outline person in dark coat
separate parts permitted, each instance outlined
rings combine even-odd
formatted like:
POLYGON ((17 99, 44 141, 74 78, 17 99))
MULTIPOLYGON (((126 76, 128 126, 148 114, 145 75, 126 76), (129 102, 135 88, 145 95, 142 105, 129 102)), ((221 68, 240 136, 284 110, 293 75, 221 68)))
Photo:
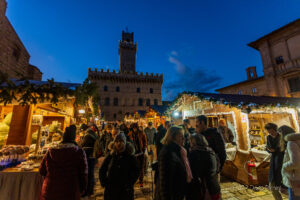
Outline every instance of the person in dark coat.
POLYGON ((161 200, 182 200, 185 198, 187 185, 188 173, 182 153, 184 151, 186 152, 183 147, 184 143, 184 136, 183 129, 179 126, 171 126, 168 130, 164 138, 163 137, 162 143, 164 146, 159 155, 158 162, 158 181, 156 191, 156 199, 161 200))
POLYGON ((196 131, 191 127, 190 120, 188 119, 184 119, 183 122, 184 123, 180 126, 182 126, 184 130, 185 142, 184 146, 187 152, 189 152, 190 148, 189 139, 190 135, 196 131))
POLYGON ((134 149, 131 144, 126 142, 126 137, 123 132, 116 136, 114 141, 112 145, 113 145, 113 149, 110 153, 105 159, 99 171, 99 177, 101 185, 105 188, 104 195, 104 200, 134 200, 134 185, 137 180, 139 176, 139 171, 136 159, 134 155, 134 149))
POLYGON ((147 139, 145 133, 144 134, 143 129, 139 131, 139 127, 137 123, 134 123, 132 127, 132 131, 129 133, 129 137, 133 143, 133 144, 135 148, 135 153, 140 171, 139 182, 140 187, 143 187, 143 182, 145 170, 145 152, 147 149, 147 139))
POLYGON ((88 172, 87 164, 85 152, 75 143, 76 131, 76 126, 72 125, 69 127, 67 127, 65 132, 63 136, 63 141, 59 144, 55 146, 50 148, 45 155, 43 159, 40 167, 39 172, 44 178, 40 200, 80 200, 80 196, 85 192, 87 184, 87 180, 88 172))
POLYGON ((161 141, 164 137, 168 129, 171 125, 170 121, 166 121, 164 126, 162 125, 159 126, 157 130, 158 130, 158 131, 154 140, 155 140, 156 150, 156 157, 158 158, 160 151, 161 150, 163 146, 161 142, 161 141))
POLYGON ((267 130, 269 134, 267 137, 267 142, 266 149, 271 155, 270 161, 269 178, 269 186, 272 192, 273 197, 277 200, 281 200, 282 198, 280 191, 280 188, 282 184, 282 176, 281 171, 283 163, 284 153, 284 148, 281 148, 280 143, 281 139, 281 135, 277 132, 277 125, 273 123, 269 123, 265 125, 265 129, 267 130))
POLYGON ((208 145, 208 143, 203 135, 199 134, 192 134, 190 138, 191 152, 190 150, 189 159, 191 168, 193 176, 193 182, 189 185, 188 200, 199 200, 204 199, 206 190, 206 188, 212 200, 217 200, 221 199, 221 190, 220 185, 218 181, 218 170, 219 164, 215 153, 208 145))
POLYGON ((94 176, 94 170, 96 162, 96 159, 94 153, 94 149, 95 143, 98 138, 95 132, 88 128, 87 133, 84 137, 81 146, 82 148, 85 152, 87 157, 88 167, 88 184, 86 192, 82 197, 89 196, 91 196, 94 192, 95 179, 94 176))
POLYGON ((226 156, 225 144, 223 138, 219 132, 214 128, 208 128, 207 125, 207 117, 203 115, 201 115, 196 118, 196 133, 201 134, 205 137, 208 142, 210 148, 211 147, 217 155, 219 159, 220 163, 220 173, 225 163, 227 155, 226 156))

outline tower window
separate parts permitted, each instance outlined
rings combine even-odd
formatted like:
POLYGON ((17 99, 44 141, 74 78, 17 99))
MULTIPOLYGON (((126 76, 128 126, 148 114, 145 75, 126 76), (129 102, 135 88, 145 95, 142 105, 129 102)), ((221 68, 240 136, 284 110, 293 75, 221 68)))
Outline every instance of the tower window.
POLYGON ((240 89, 238 92, 239 95, 242 95, 242 91, 240 89))
POLYGON ((139 106, 143 106, 143 99, 141 98, 139 98, 139 103, 138 101, 139 105, 139 106))
POLYGON ((156 105, 158 105, 158 100, 156 99, 154 99, 154 105, 158 106, 156 105))
POLYGON ((118 85, 116 88, 116 92, 120 92, 120 87, 118 85))
POLYGON ((296 92, 300 91, 300 77, 295 77, 297 78, 292 78, 288 79, 289 86, 290 90, 290 92, 296 92))
POLYGON ((117 118, 117 114, 115 112, 113 115, 114 120, 115 119, 117 118))
POLYGON ((282 56, 279 56, 275 58, 276 64, 279 64, 284 63, 284 60, 282 56))
POLYGON ((257 89, 256 88, 252 88, 252 93, 257 93, 257 89))
POLYGON ((114 106, 118 106, 118 98, 114 98, 114 106))
POLYGON ((104 89, 104 91, 108 91, 108 88, 105 84, 104 89))
POLYGON ((140 93, 140 88, 137 88, 137 93, 140 93))
POLYGON ((149 106, 150 106, 150 99, 147 99, 146 101, 146 105, 149 106))
POLYGON ((105 106, 109 106, 110 104, 110 99, 111 98, 107 97, 105 99, 105 106))
POLYGON ((13 50, 12 56, 13 54, 13 56, 16 60, 17 62, 19 60, 21 53, 21 51, 19 47, 15 47, 13 50))
POLYGON ((153 88, 150 88, 150 93, 153 93, 153 88))

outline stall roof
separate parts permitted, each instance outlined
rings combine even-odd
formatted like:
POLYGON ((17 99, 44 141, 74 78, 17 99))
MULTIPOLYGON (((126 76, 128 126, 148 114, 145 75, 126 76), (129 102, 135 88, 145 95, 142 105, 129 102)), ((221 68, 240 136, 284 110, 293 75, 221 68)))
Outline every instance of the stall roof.
MULTIPOLYGON (((75 88, 77 87, 81 85, 82 84, 77 83, 73 83, 59 82, 55 82, 55 84, 59 84, 66 88, 73 90, 77 89, 75 88)), ((27 81, 31 84, 38 85, 42 85, 49 84, 49 82, 47 81, 30 80, 29 80, 27 81)), ((12 82, 17 86, 24 84, 25 82, 26 81, 22 80, 11 79, 12 82)), ((4 83, 3 86, 6 86, 6 83, 4 83)))
POLYGON ((184 92, 180 94, 179 94, 177 98, 175 99, 170 107, 171 107, 176 104, 177 100, 184 94, 197 96, 201 99, 203 99, 215 102, 222 102, 220 103, 236 106, 244 105, 253 106, 268 106, 273 105, 271 106, 285 107, 283 106, 292 107, 300 107, 300 98, 279 97, 263 96, 237 95, 239 94, 224 94, 212 93, 190 92, 184 92))

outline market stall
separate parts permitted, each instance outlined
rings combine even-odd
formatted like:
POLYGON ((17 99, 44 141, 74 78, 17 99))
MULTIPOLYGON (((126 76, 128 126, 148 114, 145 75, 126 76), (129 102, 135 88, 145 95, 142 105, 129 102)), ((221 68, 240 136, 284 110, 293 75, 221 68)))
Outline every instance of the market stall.
POLYGON ((50 80, 47 82, 37 82, 31 83, 27 81, 19 83, 10 82, 11 86, 8 90, 6 85, 1 85, 0 112, 0 193, 1 199, 20 200, 34 200, 39 198, 42 182, 42 177, 39 175, 38 170, 41 161, 48 148, 52 147, 61 142, 64 130, 68 126, 75 123, 78 104, 77 100, 78 96, 77 91, 83 90, 79 84, 69 84, 55 83, 50 80), (17 94, 13 98, 11 94, 17 94), (3 95, 2 91, 6 91, 3 95))
POLYGON ((188 118, 195 128, 195 118, 200 115, 206 115, 208 119, 208 127, 220 128, 222 120, 225 128, 234 134, 234 139, 226 143, 227 160, 222 173, 227 176, 244 184, 253 185, 264 185, 268 183, 267 177, 269 162, 269 153, 265 150, 266 142, 266 137, 268 134, 264 128, 265 124, 271 122, 277 124, 278 126, 285 125, 292 127, 295 131, 299 132, 299 127, 298 108, 300 99, 292 98, 260 97, 255 96, 237 95, 201 93, 182 93, 179 96, 168 109, 167 114, 172 117, 173 123, 182 123, 182 120, 188 118))

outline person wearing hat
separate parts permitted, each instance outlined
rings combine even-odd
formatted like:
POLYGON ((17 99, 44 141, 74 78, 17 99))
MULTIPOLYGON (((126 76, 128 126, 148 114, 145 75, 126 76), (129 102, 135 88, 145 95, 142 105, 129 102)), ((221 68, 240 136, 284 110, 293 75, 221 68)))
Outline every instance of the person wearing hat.
POLYGON ((68 126, 63 136, 63 141, 55 146, 54 146, 49 149, 44 157, 40 166, 39 172, 44 178, 40 199, 41 200, 47 200, 51 199, 60 200, 80 200, 80 196, 85 192, 87 184, 87 180, 88 172, 86 156, 84 151, 77 145, 75 141, 76 133, 76 126, 72 124, 69 128, 68 126))
POLYGON ((134 149, 132 145, 128 143, 126 137, 124 133, 119 133, 115 138, 112 144, 112 149, 109 154, 105 159, 99 171, 99 177, 101 185, 105 188, 104 195, 104 200, 117 200, 121 199, 126 200, 134 200, 134 185, 137 180, 139 176, 139 171, 137 161, 134 155, 134 149))

